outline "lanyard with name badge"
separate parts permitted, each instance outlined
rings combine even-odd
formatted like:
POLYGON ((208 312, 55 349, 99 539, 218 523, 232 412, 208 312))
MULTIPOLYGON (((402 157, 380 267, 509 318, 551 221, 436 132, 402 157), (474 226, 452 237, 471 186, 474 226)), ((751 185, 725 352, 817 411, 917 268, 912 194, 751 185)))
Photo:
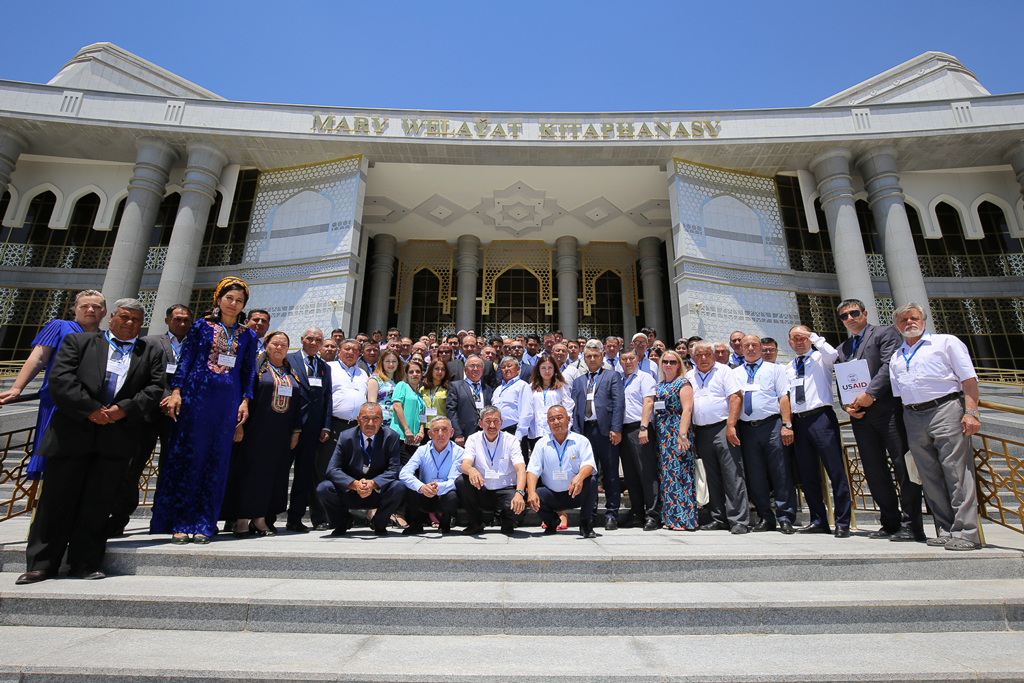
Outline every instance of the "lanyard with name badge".
POLYGON ((492 480, 500 478, 500 473, 494 469, 494 460, 499 448, 499 441, 501 437, 500 431, 494 442, 495 448, 492 450, 487 447, 489 443, 485 436, 483 440, 484 442, 485 454, 487 455, 489 462, 489 467, 485 469, 485 479, 492 479, 492 480))
POLYGON ((563 463, 566 451, 571 441, 566 434, 566 437, 562 444, 561 452, 559 451, 557 441, 552 437, 552 444, 558 458, 558 470, 552 473, 552 479, 558 481, 568 481, 568 474, 563 467, 563 463))
POLYGON ((906 349, 901 349, 901 354, 905 361, 906 365, 906 369, 908 376, 910 373, 910 363, 913 358, 923 345, 924 338, 920 340, 920 341, 909 357, 906 354, 906 349))
POLYGON ((430 392, 429 401, 429 406, 425 408, 425 412, 426 416, 430 417, 437 416, 438 410, 434 401, 435 396, 437 392, 440 387, 436 387, 433 391, 430 392))
MULTIPOLYGON (((292 396, 292 386, 289 384, 275 382, 275 387, 274 391, 277 396, 284 397, 288 397, 292 396)), ((287 374, 283 369, 279 372, 274 365, 268 363, 268 365, 275 377, 279 378, 283 382, 285 382, 287 374)))
POLYGON ((441 466, 450 458, 452 450, 452 445, 449 441, 449 444, 441 454, 440 452, 441 458, 440 466, 438 463, 435 455, 436 451, 432 444, 430 449, 431 453, 431 458, 435 467, 436 472, 435 479, 435 483, 442 483, 448 479, 442 476, 441 466))
POLYGON ((217 364, 229 368, 234 368, 236 362, 236 357, 231 352, 234 340, 234 337, 237 326, 237 322, 232 326, 230 334, 224 322, 219 322, 227 338, 227 347, 228 353, 219 353, 217 364))
POLYGON ((131 342, 131 348, 126 352, 121 348, 119 344, 128 344, 129 342, 120 342, 115 343, 112 339, 109 332, 104 332, 105 338, 109 345, 118 353, 122 354, 121 358, 116 360, 108 358, 106 371, 116 375, 120 375, 126 373, 130 364, 130 359, 136 342, 131 342))
POLYGON ((178 343, 178 348, 175 349, 174 344, 176 340, 171 333, 167 333, 170 341, 172 352, 173 362, 166 364, 165 371, 166 374, 171 375, 175 374, 177 369, 178 363, 180 356, 180 351, 183 345, 183 341, 178 343))
POLYGON ((322 387, 322 378, 317 376, 316 375, 316 364, 315 359, 311 359, 307 356, 304 360, 306 366, 312 374, 307 376, 307 381, 311 387, 322 387))

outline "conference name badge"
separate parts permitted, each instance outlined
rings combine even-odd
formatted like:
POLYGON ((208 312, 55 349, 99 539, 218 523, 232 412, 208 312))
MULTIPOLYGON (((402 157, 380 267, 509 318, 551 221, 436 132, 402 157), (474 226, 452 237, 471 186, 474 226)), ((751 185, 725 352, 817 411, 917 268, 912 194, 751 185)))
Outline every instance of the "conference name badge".
POLYGON ((218 357, 218 364, 225 367, 232 368, 236 365, 236 357, 232 355, 221 353, 218 357))
POLYGON ((289 385, 281 385, 277 386, 277 395, 283 397, 288 397, 292 396, 293 387, 289 385))
POLYGON ((322 379, 320 378, 312 377, 308 380, 311 387, 322 387, 322 379))

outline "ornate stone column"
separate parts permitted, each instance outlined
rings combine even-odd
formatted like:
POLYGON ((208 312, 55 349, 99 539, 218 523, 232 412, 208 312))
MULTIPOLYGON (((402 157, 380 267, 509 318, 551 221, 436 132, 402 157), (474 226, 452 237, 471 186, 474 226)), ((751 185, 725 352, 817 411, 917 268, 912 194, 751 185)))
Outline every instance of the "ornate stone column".
POLYGON ((394 264, 397 241, 393 235, 381 233, 374 237, 374 254, 368 271, 369 277, 369 295, 368 304, 369 310, 365 312, 365 330, 369 334, 376 330, 386 331, 389 309, 389 300, 391 283, 394 273, 394 264))
POLYGON ((895 307, 914 301, 926 307, 928 302, 927 293, 907 215, 895 161, 898 149, 891 145, 882 145, 862 153, 856 160, 869 195, 868 199, 881 240, 888 278, 895 307))
MULTIPOLYGON (((128 185, 129 190, 102 290, 107 302, 112 302, 125 297, 137 298, 159 207, 163 200, 171 167, 179 156, 178 151, 166 143, 151 137, 141 137, 136 141, 137 155, 133 176, 128 185)), ((153 315, 162 319, 164 315, 153 315)))
POLYGON ((475 319, 477 282, 479 267, 479 257, 480 241, 477 236, 468 234, 458 237, 457 271, 456 328, 468 330, 472 329, 480 333, 483 331, 477 328, 475 319))
POLYGON ((668 341, 664 335, 667 329, 662 291, 665 274, 662 267, 661 248, 661 238, 651 236, 641 239, 638 243, 640 255, 639 261, 641 282, 643 286, 644 296, 643 321, 645 326, 654 328, 663 340, 668 341))
POLYGON ((841 297, 859 299, 865 303, 869 322, 878 325, 873 289, 864 249, 851 186, 850 163, 852 155, 849 149, 842 147, 834 147, 813 157, 809 165, 817 180, 821 204, 826 217, 836 268, 841 297))
MULTIPOLYGON (((182 185, 183 189, 179 207, 175 220, 155 303, 149 334, 159 334, 167 331, 160 312, 177 303, 189 303, 210 209, 216 197, 216 189, 222 169, 228 161, 228 157, 216 147, 207 143, 194 141, 188 144, 188 164, 182 185)), ((223 201, 231 201, 231 197, 225 197, 223 201)))
POLYGON ((4 126, 0 126, 0 196, 7 190, 11 174, 14 170, 18 159, 28 146, 27 141, 19 134, 4 126))
POLYGON ((578 241, 576 237, 570 236, 561 236, 556 241, 556 263, 559 321, 559 328, 565 339, 575 339, 578 331, 578 290, 577 286, 579 273, 578 253, 578 241))

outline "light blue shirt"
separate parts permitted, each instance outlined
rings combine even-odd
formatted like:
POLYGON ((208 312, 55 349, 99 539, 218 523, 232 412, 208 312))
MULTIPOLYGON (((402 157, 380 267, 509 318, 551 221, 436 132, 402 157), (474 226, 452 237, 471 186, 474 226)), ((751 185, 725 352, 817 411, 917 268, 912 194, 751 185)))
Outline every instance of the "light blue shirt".
POLYGON ((538 477, 541 485, 552 491, 560 492, 568 490, 569 484, 580 471, 583 466, 588 465, 596 472, 596 464, 593 451, 588 439, 580 434, 569 432, 564 442, 560 444, 552 437, 538 441, 532 454, 527 469, 527 473, 532 473, 538 477), (555 479, 554 474, 559 471, 567 473, 565 479, 555 479), (559 462, 560 452, 563 460, 559 462))
POLYGON ((742 365, 731 370, 743 388, 745 396, 749 387, 755 387, 750 391, 751 397, 752 412, 749 416, 741 409, 739 417, 740 421, 749 422, 763 419, 780 414, 779 398, 789 393, 789 381, 786 376, 785 367, 759 359, 753 383, 749 382, 749 375, 746 360, 742 365))
POLYGON ((451 441, 441 454, 436 452, 432 440, 418 448, 400 472, 399 478, 408 489, 418 492, 420 488, 426 484, 438 482, 438 495, 443 495, 454 489, 456 479, 461 473, 461 463, 464 453, 463 448, 451 441))

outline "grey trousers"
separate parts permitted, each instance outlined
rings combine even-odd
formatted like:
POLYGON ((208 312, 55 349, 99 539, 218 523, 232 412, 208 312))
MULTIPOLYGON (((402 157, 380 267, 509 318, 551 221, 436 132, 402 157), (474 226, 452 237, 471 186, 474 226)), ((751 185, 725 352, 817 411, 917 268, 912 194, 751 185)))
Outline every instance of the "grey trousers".
POLYGON ((740 448, 727 443, 727 423, 723 421, 715 425, 703 426, 694 426, 694 446, 697 456, 702 460, 707 478, 709 501, 708 507, 713 521, 731 526, 737 524, 749 526, 750 517, 747 491, 740 448))
POLYGON ((908 437, 908 443, 922 482, 922 487, 941 535, 947 535, 980 543, 978 527, 978 507, 971 439, 963 433, 961 420, 964 414, 963 403, 954 400, 926 411, 915 411, 904 408, 904 420, 908 437))

